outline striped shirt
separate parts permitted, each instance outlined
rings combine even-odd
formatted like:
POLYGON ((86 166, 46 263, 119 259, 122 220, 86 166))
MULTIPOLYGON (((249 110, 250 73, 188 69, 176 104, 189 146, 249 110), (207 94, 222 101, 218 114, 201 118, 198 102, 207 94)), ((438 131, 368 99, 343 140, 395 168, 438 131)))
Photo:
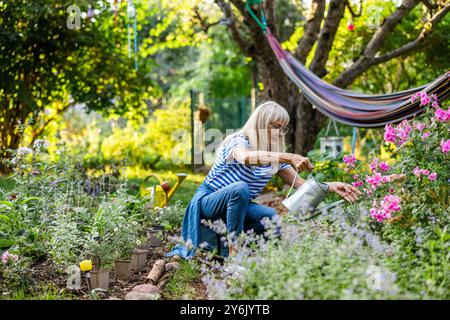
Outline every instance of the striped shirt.
MULTIPOLYGON (((232 151, 237 147, 243 146, 249 148, 250 145, 247 137, 243 135, 237 135, 232 138, 220 149, 217 157, 204 182, 212 189, 216 191, 235 182, 242 181, 248 184, 250 191, 250 198, 253 199, 257 197, 262 191, 272 176, 272 172, 273 168, 271 164, 263 165, 246 165, 239 162, 231 157, 232 151)), ((278 171, 281 171, 291 166, 285 163, 280 163, 278 171)))

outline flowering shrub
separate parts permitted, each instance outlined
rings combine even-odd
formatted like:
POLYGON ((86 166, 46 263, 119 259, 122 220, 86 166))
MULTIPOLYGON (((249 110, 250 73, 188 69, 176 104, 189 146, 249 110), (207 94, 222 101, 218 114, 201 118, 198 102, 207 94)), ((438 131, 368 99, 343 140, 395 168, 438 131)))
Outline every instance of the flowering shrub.
MULTIPOLYGON (((436 248, 448 248, 449 243, 448 224, 449 196, 450 160, 448 156, 450 131, 449 125, 450 111, 440 107, 436 97, 422 92, 411 97, 413 101, 419 99, 422 106, 426 106, 426 112, 411 121, 404 120, 396 126, 389 124, 385 126, 384 135, 385 142, 390 145, 394 155, 384 161, 374 158, 368 166, 363 164, 353 165, 346 164, 348 171, 354 174, 354 184, 367 194, 360 204, 370 208, 371 226, 384 240, 402 247, 401 254, 395 257, 396 265, 411 265, 411 259, 417 259, 415 269, 421 269, 419 279, 423 280, 423 287, 439 296, 443 287, 450 285, 449 280, 444 271, 448 263, 448 258, 444 251, 436 248)), ((412 276, 407 268, 397 268, 404 279, 412 276)))
POLYGON ((30 277, 29 270, 29 260, 23 257, 19 258, 19 256, 8 251, 4 251, 1 255, 0 272, 0 291, 6 291, 11 289, 20 290, 26 289, 30 285, 32 281, 30 277))
MULTIPOLYGON (((315 221, 297 221, 295 216, 289 215, 266 224, 268 228, 265 239, 251 234, 243 234, 238 238, 239 248, 236 255, 226 259, 222 266, 206 257, 202 269, 210 298, 219 299, 433 299, 448 299, 450 283, 448 276, 450 235, 448 231, 449 188, 449 142, 448 110, 441 107, 435 97, 421 93, 413 97, 428 107, 422 115, 411 121, 404 120, 397 125, 386 124, 384 138, 391 152, 391 157, 373 157, 367 164, 359 162, 354 155, 343 156, 344 171, 352 184, 366 194, 360 201, 329 213, 325 212, 315 221)), ((218 226, 214 229, 209 222, 208 226, 220 233, 226 228, 218 226)), ((230 241, 230 235, 221 239, 230 241)))

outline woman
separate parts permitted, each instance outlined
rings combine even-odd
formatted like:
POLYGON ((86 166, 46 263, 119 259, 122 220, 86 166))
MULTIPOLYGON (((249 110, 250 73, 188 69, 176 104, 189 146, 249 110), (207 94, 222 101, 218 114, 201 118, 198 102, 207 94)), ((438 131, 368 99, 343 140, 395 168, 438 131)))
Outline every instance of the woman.
MULTIPOLYGON (((286 183, 290 185, 295 181, 294 187, 298 189, 305 181, 297 176, 297 171, 310 171, 314 168, 308 158, 285 152, 284 134, 286 134, 289 117, 285 109, 271 100, 262 104, 255 109, 241 130, 228 136, 222 143, 217 150, 215 161, 206 178, 197 190, 193 198, 186 209, 182 230, 182 237, 188 244, 178 246, 166 256, 179 255, 184 258, 191 258, 195 253, 196 247, 205 241, 205 237, 201 230, 201 220, 215 220, 222 219, 226 224, 227 232, 237 234, 252 228, 257 233, 265 232, 260 220, 266 217, 273 218, 277 210, 251 201, 262 192, 262 190, 275 172, 286 183)), ((335 192, 351 203, 356 201, 361 192, 350 185, 338 182, 328 183, 329 192, 335 192)), ((230 245, 229 250, 230 256, 236 250, 230 245)))

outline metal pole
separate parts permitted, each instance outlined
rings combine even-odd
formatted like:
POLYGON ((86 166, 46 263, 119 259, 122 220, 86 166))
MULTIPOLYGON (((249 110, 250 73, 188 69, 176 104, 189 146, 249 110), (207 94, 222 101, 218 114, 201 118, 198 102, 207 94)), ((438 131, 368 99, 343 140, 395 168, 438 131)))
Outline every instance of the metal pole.
POLYGON ((195 146, 194 131, 194 110, 195 98, 195 94, 194 90, 190 90, 190 98, 191 122, 191 168, 192 172, 195 172, 195 168, 194 157, 195 157, 194 150, 195 146))

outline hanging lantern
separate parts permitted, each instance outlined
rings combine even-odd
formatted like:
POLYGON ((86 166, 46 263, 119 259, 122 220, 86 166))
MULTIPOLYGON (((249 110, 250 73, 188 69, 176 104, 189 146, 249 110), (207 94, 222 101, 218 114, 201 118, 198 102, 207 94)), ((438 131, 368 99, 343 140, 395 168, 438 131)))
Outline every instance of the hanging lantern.
POLYGON ((320 138, 320 152, 323 154, 329 154, 331 157, 336 158, 343 150, 344 145, 343 141, 343 137, 341 137, 340 138, 338 129, 334 120, 331 120, 330 120, 328 124, 326 134, 325 132, 325 137, 320 138), (337 136, 328 136, 329 129, 330 127, 331 121, 332 121, 336 132, 337 136))
POLYGON ((197 111, 196 112, 196 118, 202 122, 204 124, 209 117, 211 113, 211 111, 206 105, 204 101, 204 95, 205 94, 201 93, 199 95, 199 106, 197 111))
POLYGON ((347 29, 352 32, 353 31, 355 30, 355 25, 353 23, 352 19, 349 19, 347 23, 347 29))

